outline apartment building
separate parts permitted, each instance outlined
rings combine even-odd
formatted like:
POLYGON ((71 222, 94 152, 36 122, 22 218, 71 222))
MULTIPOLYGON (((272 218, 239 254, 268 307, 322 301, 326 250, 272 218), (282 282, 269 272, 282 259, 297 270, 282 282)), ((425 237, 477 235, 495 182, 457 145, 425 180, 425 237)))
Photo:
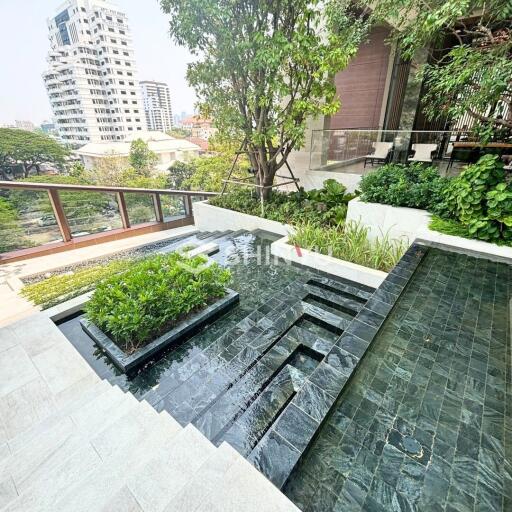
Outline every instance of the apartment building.
POLYGON ((108 0, 67 0, 58 9, 55 15, 47 20, 49 33, 50 49, 47 59, 48 67, 43 77, 58 130, 62 140, 77 146, 90 142, 100 142, 121 141, 133 133, 146 130, 146 122, 131 37, 126 15, 108 0))
POLYGON ((165 132, 169 131, 173 126, 173 118, 170 91, 169 86, 165 83, 153 81, 140 81, 147 125, 149 130, 165 132))

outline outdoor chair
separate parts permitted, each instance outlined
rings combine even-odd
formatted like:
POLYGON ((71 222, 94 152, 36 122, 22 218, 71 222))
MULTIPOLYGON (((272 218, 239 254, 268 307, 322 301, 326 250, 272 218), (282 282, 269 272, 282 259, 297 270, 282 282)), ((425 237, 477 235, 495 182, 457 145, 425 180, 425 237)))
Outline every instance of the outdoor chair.
POLYGON ((373 165, 376 162, 381 162, 385 163, 388 160, 389 154, 393 146, 393 142, 374 142, 372 144, 374 148, 373 154, 369 154, 365 156, 364 167, 365 168, 368 161, 373 165))
POLYGON ((412 147, 414 154, 408 158, 408 162, 423 162, 432 163, 433 159, 433 155, 438 149, 438 144, 413 144, 412 147))

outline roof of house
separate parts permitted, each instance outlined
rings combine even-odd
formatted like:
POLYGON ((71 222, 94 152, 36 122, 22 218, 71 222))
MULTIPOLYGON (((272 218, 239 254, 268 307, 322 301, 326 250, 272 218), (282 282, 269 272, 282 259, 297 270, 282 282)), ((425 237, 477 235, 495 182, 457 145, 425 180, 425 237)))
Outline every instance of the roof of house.
POLYGON ((154 131, 142 131, 129 136, 124 141, 116 142, 111 142, 89 143, 77 150, 77 154, 85 156, 105 156, 112 155, 125 156, 129 155, 131 143, 135 140, 141 139, 148 144, 149 149, 156 153, 163 153, 173 151, 199 151, 201 147, 187 140, 172 137, 162 132, 154 131))

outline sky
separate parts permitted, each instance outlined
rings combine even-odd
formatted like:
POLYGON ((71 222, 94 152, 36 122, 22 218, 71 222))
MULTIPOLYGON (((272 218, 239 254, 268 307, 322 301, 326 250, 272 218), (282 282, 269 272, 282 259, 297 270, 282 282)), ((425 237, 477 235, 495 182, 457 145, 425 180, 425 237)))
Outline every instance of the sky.
MULTIPOLYGON (((0 18, 2 25, 0 32, 1 63, 0 80, 0 124, 10 124, 17 120, 28 120, 38 124, 51 117, 51 111, 42 79, 42 74, 46 66, 46 57, 49 47, 46 19, 54 15, 58 6, 62 4, 63 0, 0 0, 0 18)), ((188 51, 173 44, 168 34, 167 16, 161 12, 157 0, 114 0, 115 4, 128 15, 140 80, 155 80, 167 83, 170 87, 173 111, 177 115, 184 111, 188 113, 193 112, 196 99, 193 89, 188 86, 185 76, 187 63, 193 59, 188 51)))

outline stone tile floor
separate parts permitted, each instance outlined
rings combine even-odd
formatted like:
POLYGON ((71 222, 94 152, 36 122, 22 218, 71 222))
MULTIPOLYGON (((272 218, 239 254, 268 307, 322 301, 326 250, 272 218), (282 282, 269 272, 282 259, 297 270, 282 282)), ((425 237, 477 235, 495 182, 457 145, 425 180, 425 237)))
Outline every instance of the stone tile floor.
POLYGON ((357 510, 380 511, 400 510, 449 511, 512 511, 512 415, 510 325, 510 304, 512 289, 512 266, 431 248, 336 403, 321 431, 287 484, 284 492, 304 511, 342 511, 357 510))

